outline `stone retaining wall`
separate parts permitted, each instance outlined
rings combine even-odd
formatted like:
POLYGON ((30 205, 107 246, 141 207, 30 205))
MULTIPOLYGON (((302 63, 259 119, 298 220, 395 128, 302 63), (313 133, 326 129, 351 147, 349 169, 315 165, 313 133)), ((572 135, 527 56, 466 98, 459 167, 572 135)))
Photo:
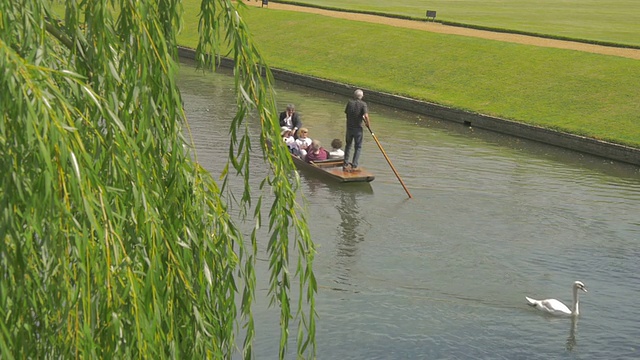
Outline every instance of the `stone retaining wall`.
MULTIPOLYGON (((458 123, 540 142, 635 165, 640 165, 640 149, 634 148, 534 126, 480 114, 462 111, 436 104, 361 88, 366 93, 367 101, 385 105, 408 111, 458 123)), ((275 79, 324 91, 351 97, 356 87, 349 85, 277 69, 271 69, 275 79)), ((195 50, 185 48, 179 48, 179 56, 194 60, 195 50)), ((233 60, 222 58, 220 65, 226 67, 233 67, 233 60)))

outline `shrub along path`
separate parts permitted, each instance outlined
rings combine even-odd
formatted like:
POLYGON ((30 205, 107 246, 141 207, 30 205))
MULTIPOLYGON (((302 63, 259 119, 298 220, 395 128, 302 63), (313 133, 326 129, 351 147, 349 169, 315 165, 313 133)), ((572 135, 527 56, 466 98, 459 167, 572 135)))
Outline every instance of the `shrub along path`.
MULTIPOLYGON (((444 25, 436 22, 432 22, 409 20, 373 15, 337 11, 279 3, 269 2, 267 7, 271 9, 312 13, 327 16, 351 20, 374 23, 433 32, 472 37, 530 45, 535 46, 548 47, 581 51, 623 57, 640 60, 640 50, 636 49, 613 47, 544 38, 532 36, 487 31, 453 26, 444 25)), ((247 1, 246 4, 261 7, 261 1, 247 1)))

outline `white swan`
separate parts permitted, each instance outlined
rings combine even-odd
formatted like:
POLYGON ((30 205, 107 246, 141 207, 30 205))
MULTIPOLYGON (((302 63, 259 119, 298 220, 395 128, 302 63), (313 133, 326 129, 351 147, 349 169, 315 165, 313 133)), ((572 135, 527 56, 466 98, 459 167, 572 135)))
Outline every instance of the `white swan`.
POLYGON ((575 281, 572 288, 573 290, 573 306, 571 310, 564 304, 560 300, 554 299, 536 300, 525 296, 526 300, 528 301, 529 305, 533 306, 542 311, 555 315, 570 315, 575 316, 579 315, 579 307, 578 290, 583 290, 581 291, 587 292, 585 285, 580 281, 575 281))

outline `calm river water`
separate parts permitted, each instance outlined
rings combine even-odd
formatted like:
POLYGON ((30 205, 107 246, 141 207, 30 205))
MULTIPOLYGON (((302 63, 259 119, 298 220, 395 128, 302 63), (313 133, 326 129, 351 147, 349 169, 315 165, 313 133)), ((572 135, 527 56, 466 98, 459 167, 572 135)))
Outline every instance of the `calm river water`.
MULTIPOLYGON (((636 167, 437 120, 369 103, 373 129, 414 198, 409 199, 372 138, 367 132, 360 164, 377 175, 370 185, 336 185, 303 175, 302 182, 311 219, 309 226, 318 250, 314 269, 319 282, 317 339, 319 359, 640 359, 640 170, 636 167), (590 292, 582 294, 579 321, 547 316, 526 305, 524 297, 554 297, 570 304, 572 281, 583 280, 590 292)), ((235 108, 231 77, 224 74, 203 74, 184 62, 180 75, 181 87, 200 162, 217 177, 227 156, 228 126, 235 108)), ((282 111, 287 103, 295 104, 310 135, 328 145, 333 137, 343 138, 345 97, 283 83, 277 84, 277 104, 282 111)), ((257 359, 277 359, 278 331, 278 309, 267 309, 267 262, 260 261, 258 298, 255 311, 258 334, 256 343, 257 359)), ((253 166, 258 177, 267 170, 257 155, 253 166)))

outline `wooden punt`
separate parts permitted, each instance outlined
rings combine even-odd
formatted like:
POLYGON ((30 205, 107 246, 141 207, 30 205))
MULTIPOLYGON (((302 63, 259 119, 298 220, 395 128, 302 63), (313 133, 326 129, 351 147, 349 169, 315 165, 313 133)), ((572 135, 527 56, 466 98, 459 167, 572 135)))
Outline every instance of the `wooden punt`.
POLYGON ((375 175, 364 169, 359 166, 358 171, 351 172, 342 170, 343 159, 332 159, 308 163, 296 156, 292 156, 294 163, 299 170, 329 178, 341 183, 354 182, 370 182, 375 179, 375 175))

